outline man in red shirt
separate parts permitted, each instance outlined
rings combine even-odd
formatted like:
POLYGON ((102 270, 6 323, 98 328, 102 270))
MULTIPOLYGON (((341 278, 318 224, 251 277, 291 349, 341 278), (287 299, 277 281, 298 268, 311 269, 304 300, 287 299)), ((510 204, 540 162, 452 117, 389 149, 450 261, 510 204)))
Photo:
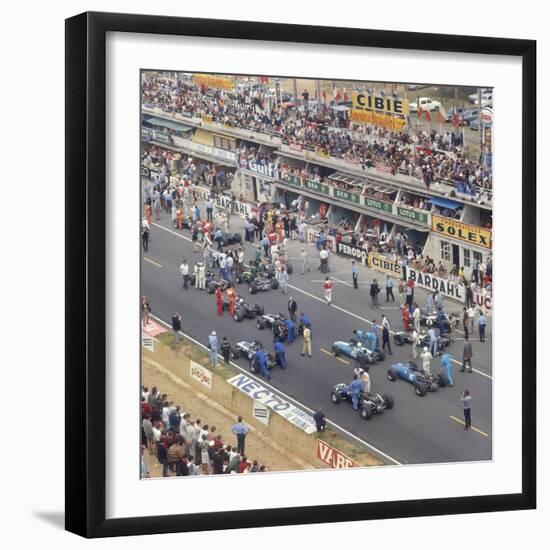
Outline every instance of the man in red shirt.
POLYGON ((325 298, 327 302, 327 305, 331 305, 332 297, 332 283, 328 275, 325 279, 324 286, 324 292, 325 298))

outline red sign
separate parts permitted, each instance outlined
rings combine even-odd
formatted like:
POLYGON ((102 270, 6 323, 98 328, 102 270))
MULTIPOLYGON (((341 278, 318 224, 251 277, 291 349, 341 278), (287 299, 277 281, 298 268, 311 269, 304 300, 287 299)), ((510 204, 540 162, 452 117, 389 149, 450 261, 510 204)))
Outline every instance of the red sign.
POLYGON ((289 148, 293 150, 300 151, 304 150, 303 149, 302 145, 299 143, 294 142, 290 142, 289 144, 289 148))
POLYGON ((385 164, 381 162, 375 162, 374 165, 377 170, 388 173, 391 173, 392 169, 391 166, 385 164))
POLYGON ((147 335, 151 337, 155 337, 159 334, 167 332, 167 329, 160 325, 150 319, 148 324, 144 326, 142 325, 142 332, 147 335))
POLYGON ((349 468, 357 466, 351 459, 323 441, 319 439, 317 443, 317 458, 333 468, 349 468))

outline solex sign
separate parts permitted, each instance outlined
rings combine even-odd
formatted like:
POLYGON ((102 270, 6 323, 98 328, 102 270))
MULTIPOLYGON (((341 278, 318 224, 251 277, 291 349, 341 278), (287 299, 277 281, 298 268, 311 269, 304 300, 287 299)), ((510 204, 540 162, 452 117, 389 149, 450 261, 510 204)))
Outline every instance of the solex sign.
POLYGON ((432 231, 436 233, 482 247, 487 248, 491 248, 492 230, 464 223, 437 215, 432 215, 432 231))
POLYGON ((333 468, 351 468, 357 465, 350 458, 343 454, 333 447, 319 439, 317 443, 317 458, 333 468))

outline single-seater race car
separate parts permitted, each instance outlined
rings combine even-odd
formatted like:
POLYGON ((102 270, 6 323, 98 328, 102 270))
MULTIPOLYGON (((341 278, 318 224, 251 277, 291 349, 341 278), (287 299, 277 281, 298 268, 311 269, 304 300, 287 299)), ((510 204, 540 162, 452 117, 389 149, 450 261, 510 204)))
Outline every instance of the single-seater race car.
POLYGON ((256 323, 258 329, 262 330, 266 328, 273 329, 273 326, 284 322, 287 318, 281 313, 273 314, 267 313, 269 314, 264 314, 257 318, 256 323))
POLYGON ((427 376, 422 372, 414 361, 410 361, 406 363, 398 363, 392 364, 388 370, 387 375, 388 380, 393 381, 400 379, 405 381, 414 386, 414 390, 417 396, 423 397, 428 392, 434 392, 440 387, 445 387, 448 383, 446 378, 443 373, 427 376))
MULTIPOLYGON (((249 367, 251 371, 257 373, 259 370, 255 358, 255 354, 258 349, 263 347, 260 341, 256 340, 252 341, 238 341, 231 350, 231 355, 233 359, 238 359, 242 357, 249 359, 249 367)), ((267 368, 271 370, 275 367, 277 363, 274 354, 270 352, 266 352, 267 362, 267 368)))
POLYGON ((361 345, 356 339, 353 338, 348 341, 335 341, 332 346, 331 351, 334 356, 344 355, 356 360, 359 364, 371 364, 385 359, 385 351, 379 348, 373 351, 371 351, 367 348, 361 345))
MULTIPOLYGON (((401 332, 403 331, 394 333, 394 341, 396 345, 401 346, 407 344, 412 345, 412 332, 401 332)), ((448 347, 452 340, 447 335, 442 335, 437 337, 437 354, 440 355, 445 348, 448 347)), ((428 333, 421 332, 418 339, 417 343, 417 347, 423 348, 424 346, 429 347, 429 343, 430 339, 428 333)))
POLYGON ((264 306, 260 304, 248 304, 241 298, 236 303, 233 317, 235 321, 239 322, 246 318, 255 318, 264 314, 264 306))
MULTIPOLYGON (((438 311, 433 311, 429 312, 428 310, 422 309, 420 311, 420 324, 423 326, 427 326, 429 327, 434 326, 439 327, 438 315, 438 311)), ((444 328, 446 333, 450 333, 452 329, 457 327, 459 323, 459 316, 453 313, 448 313, 444 312, 445 319, 443 323, 444 328)))
MULTIPOLYGON (((220 287, 221 290, 224 291, 228 288, 230 283, 225 279, 211 271, 207 271, 205 275, 205 285, 207 292, 211 294, 215 293, 216 288, 220 287)), ((194 286, 196 281, 196 276, 194 273, 190 275, 189 281, 191 286, 194 286)))
MULTIPOLYGON (((222 231, 219 239, 214 239, 214 241, 217 245, 219 241, 222 247, 225 247, 229 245, 238 244, 242 242, 242 235, 239 233, 227 233, 222 231)), ((213 234, 214 236, 216 232, 214 230, 213 234)))
MULTIPOLYGON (((390 395, 381 395, 377 393, 361 393, 359 400, 359 413, 363 419, 368 420, 375 414, 380 414, 387 409, 392 409, 394 404, 393 397, 390 395)), ((338 404, 342 401, 352 402, 351 391, 348 384, 340 383, 335 385, 331 393, 331 400, 333 404, 338 404)))
POLYGON ((277 289, 279 286, 278 280, 274 277, 270 278, 263 276, 256 276, 250 283, 249 290, 251 294, 255 294, 260 291, 265 291, 273 289, 277 289))

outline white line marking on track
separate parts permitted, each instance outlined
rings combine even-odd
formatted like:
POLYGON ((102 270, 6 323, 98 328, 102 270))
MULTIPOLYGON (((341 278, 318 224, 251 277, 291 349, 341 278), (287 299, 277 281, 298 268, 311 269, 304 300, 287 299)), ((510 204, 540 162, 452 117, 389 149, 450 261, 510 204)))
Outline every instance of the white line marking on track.
MULTIPOLYGON (((372 326, 372 321, 364 318, 333 303, 331 303, 331 307, 340 311, 372 326)), ((288 284, 288 287, 312 298, 313 299, 326 304, 326 300, 312 294, 295 286, 288 284)), ((152 222, 152 225, 168 232, 176 236, 191 242, 191 238, 185 236, 158 224, 152 222)), ((493 377, 480 370, 474 368, 473 371, 478 374, 491 380, 493 379, 493 377)), ((454 359, 453 362, 458 365, 462 366, 462 363, 454 359)), ((395 334, 395 331, 390 330, 390 334, 395 334)), ((377 328, 382 328, 379 324, 377 328)))
MULTIPOLYGON (((279 394, 311 414, 315 412, 304 404, 289 396, 277 388, 273 387, 263 379, 256 376, 248 370, 243 368, 230 360, 230 364, 242 372, 253 378, 266 387, 279 394)), ((373 445, 367 442, 330 420, 327 420, 327 423, 348 436, 385 458, 390 462, 396 465, 401 465, 403 464, 386 453, 382 451, 373 445)), ((182 331, 179 333, 195 344, 208 351, 210 349, 205 345, 191 337, 182 331)), ((171 325, 158 317, 153 315, 149 316, 170 329, 171 329, 171 325)))

